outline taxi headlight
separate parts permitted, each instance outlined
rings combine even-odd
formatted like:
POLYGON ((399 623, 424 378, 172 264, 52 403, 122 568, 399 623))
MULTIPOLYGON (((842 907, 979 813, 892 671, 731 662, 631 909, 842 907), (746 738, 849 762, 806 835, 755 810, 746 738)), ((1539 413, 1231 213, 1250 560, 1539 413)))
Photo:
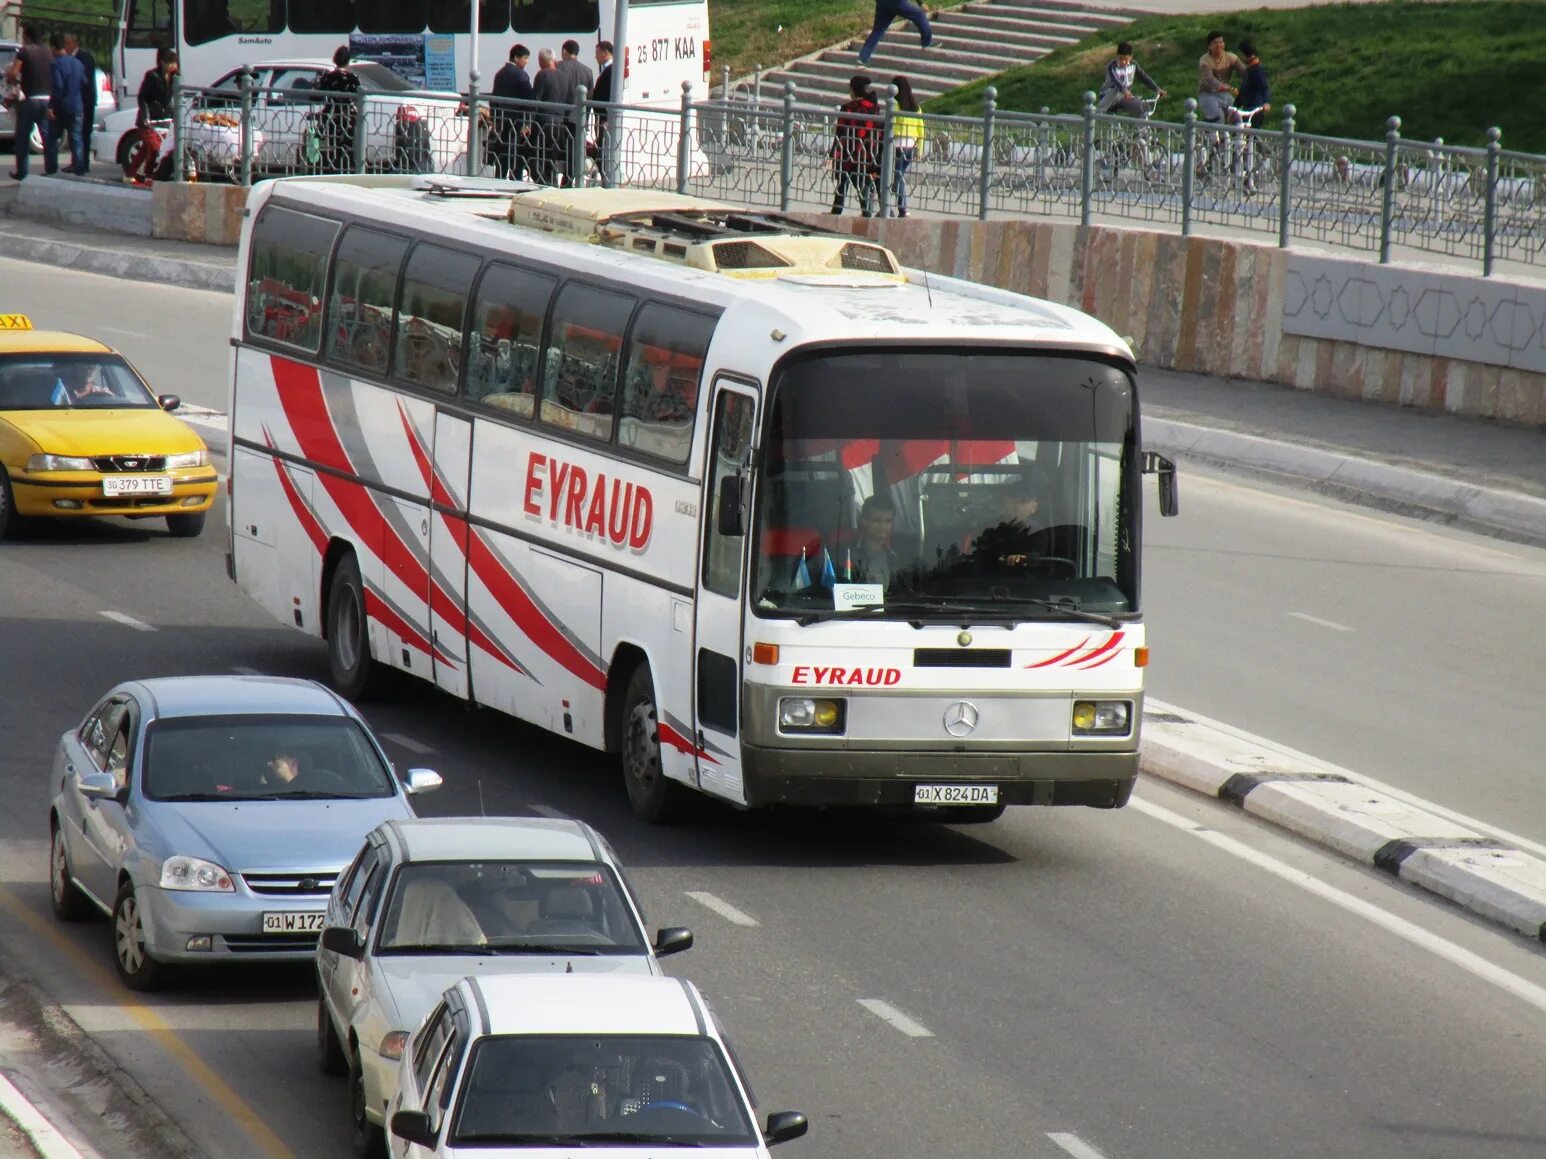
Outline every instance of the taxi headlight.
POLYGON ((792 697, 779 700, 779 730, 785 732, 793 732, 827 734, 841 734, 845 728, 846 701, 839 699, 819 699, 799 697, 792 697))
POLYGON ((1075 735, 1124 735, 1130 731, 1131 703, 1126 701, 1104 701, 1076 701, 1073 706, 1072 717, 1072 728, 1075 735))
POLYGON ((162 867, 160 884, 163 889, 214 892, 234 892, 234 886, 231 876, 219 865, 199 858, 179 855, 167 858, 162 867))
POLYGON ((91 459, 86 457, 77 457, 49 454, 38 454, 30 457, 26 464, 25 470, 29 472, 72 471, 90 471, 95 469, 95 465, 91 459))
POLYGON ((166 467, 170 470, 203 467, 207 467, 210 461, 208 449, 201 449, 196 451, 170 455, 166 457, 166 467))

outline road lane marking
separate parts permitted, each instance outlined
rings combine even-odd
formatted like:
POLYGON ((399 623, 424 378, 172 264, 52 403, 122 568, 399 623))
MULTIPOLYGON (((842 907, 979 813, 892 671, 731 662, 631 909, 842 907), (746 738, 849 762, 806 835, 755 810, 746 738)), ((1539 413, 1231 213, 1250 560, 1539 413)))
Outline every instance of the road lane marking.
POLYGON ((4 1075, 0 1073, 0 1113, 10 1118, 44 1159, 84 1159, 81 1152, 70 1143, 4 1075))
POLYGON ((411 752, 422 755, 434 752, 433 748, 399 733, 382 733, 381 736, 383 740, 393 743, 411 752))
POLYGON ((758 921, 735 906, 706 891, 686 891, 686 896, 708 909, 718 914, 734 924, 747 927, 754 927, 759 925, 758 921))
POLYGON ((1051 1142, 1076 1159, 1105 1159, 1102 1153, 1086 1142, 1076 1134, 1067 1132, 1048 1132, 1047 1136, 1051 1142))
POLYGON ((157 631, 154 627, 126 614, 111 610, 101 610, 98 614, 109 620, 141 632, 152 632, 157 631))
POLYGON ((857 1003, 904 1034, 910 1037, 933 1037, 932 1032, 918 1022, 883 1000, 875 999, 859 999, 857 1003))
POLYGON ((230 667, 231 672, 235 674, 252 677, 261 676, 264 674, 252 667, 238 665, 230 667))
POLYGON ((1352 632, 1356 630, 1336 622, 1298 611, 1290 611, 1286 615, 1315 625, 1342 632, 1352 632))
POLYGON ((1337 766, 1296 749, 1270 741, 1205 715, 1153 698, 1145 698, 1145 711, 1170 713, 1220 731, 1265 751, 1326 772, 1341 775, 1351 782, 1362 785, 1409 805, 1537 855, 1546 858, 1546 845, 1424 798, 1374 778, 1337 766))
POLYGON ((94 330, 123 335, 138 338, 149 338, 150 336, 142 331, 132 329, 115 327, 99 324, 92 324, 94 330))
POLYGON ((1387 931, 1417 947, 1457 966, 1479 979, 1513 995, 1542 1012, 1546 1012, 1546 989, 1501 967, 1445 938, 1327 883, 1312 875, 1214 830, 1199 827, 1197 823, 1170 810, 1134 795, 1128 806, 1152 818, 1204 841, 1387 931))
MULTIPOLYGON (((215 1074, 210 1065, 150 1006, 131 1000, 119 1004, 121 1009, 153 1040, 180 1065, 183 1070, 243 1130, 263 1155, 278 1159, 294 1159, 294 1152, 277 1136, 260 1115, 237 1094, 234 1089, 215 1074)), ((86 980, 103 993, 122 992, 122 982, 101 961, 63 935, 52 922, 39 916, 9 889, 0 886, 0 904, 68 959, 86 980)))

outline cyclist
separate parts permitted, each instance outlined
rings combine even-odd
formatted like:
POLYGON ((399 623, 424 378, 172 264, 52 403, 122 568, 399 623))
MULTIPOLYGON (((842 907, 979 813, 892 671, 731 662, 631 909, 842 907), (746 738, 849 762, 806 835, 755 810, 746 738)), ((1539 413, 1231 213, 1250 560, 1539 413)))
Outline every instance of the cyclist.
POLYGON ((1146 111, 1142 103, 1132 92, 1134 83, 1142 83, 1155 93, 1157 98, 1162 98, 1167 94, 1134 59, 1132 43, 1124 41, 1119 44, 1115 58, 1108 63, 1099 96, 1099 112, 1143 118, 1146 111))
POLYGON ((1227 109, 1232 106, 1239 90, 1228 83, 1233 76, 1244 73, 1240 58, 1226 50, 1223 32, 1213 31, 1207 37, 1207 51, 1199 58, 1199 109, 1203 119, 1209 122, 1223 122, 1227 109))
POLYGON ((1253 128, 1259 127, 1266 112, 1270 111, 1270 89, 1267 73, 1258 56, 1253 42, 1248 39, 1240 42, 1239 51, 1243 66, 1243 78, 1239 89, 1237 107, 1241 113, 1241 123, 1253 128))

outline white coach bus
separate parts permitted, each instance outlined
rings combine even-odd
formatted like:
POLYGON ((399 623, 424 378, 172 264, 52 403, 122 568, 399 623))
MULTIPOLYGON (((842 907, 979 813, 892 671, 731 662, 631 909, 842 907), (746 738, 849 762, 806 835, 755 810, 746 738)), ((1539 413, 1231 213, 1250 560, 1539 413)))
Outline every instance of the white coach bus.
POLYGON ((274 180, 252 190, 240 248, 231 397, 230 576, 282 622, 326 640, 332 682, 348 697, 364 697, 392 669, 621 757, 631 804, 646 819, 665 820, 692 788, 740 806, 847 804, 917 806, 952 820, 992 820, 1008 804, 1122 806, 1135 780, 1146 649, 1139 600, 1142 462, 1160 473, 1161 510, 1175 511, 1173 465, 1140 450, 1133 354, 1109 328, 1073 309, 904 268, 880 245, 731 206, 643 190, 566 189, 386 176, 274 180))

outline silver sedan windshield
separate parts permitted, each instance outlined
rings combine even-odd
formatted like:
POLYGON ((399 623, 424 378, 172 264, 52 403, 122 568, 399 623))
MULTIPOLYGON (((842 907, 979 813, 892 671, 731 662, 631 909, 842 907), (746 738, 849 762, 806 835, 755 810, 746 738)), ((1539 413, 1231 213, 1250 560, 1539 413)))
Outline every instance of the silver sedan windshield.
POLYGON ((184 801, 375 798, 391 796, 395 791, 389 771, 357 722, 345 717, 255 715, 173 718, 157 721, 149 731, 143 781, 143 794, 151 800, 184 801))

